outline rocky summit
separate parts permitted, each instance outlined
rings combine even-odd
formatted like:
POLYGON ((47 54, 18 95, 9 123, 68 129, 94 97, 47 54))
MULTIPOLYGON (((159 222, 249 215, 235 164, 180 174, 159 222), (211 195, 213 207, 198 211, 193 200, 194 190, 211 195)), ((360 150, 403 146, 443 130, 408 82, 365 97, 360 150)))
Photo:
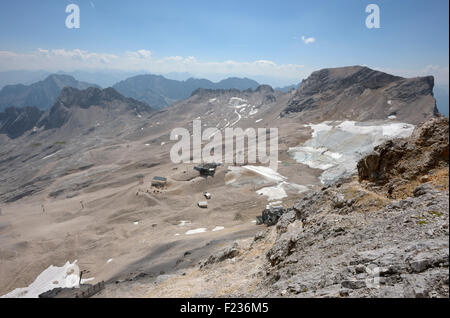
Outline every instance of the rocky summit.
POLYGON ((305 117, 318 120, 322 118, 333 119, 342 119, 342 114, 345 114, 345 118, 353 120, 366 120, 383 119, 393 116, 403 121, 406 117, 411 118, 411 122, 416 124, 425 120, 430 116, 437 113, 436 103, 433 94, 434 80, 432 76, 408 79, 392 75, 365 67, 359 66, 325 69, 314 72, 306 79, 302 83, 281 114, 283 117, 290 114, 301 113, 305 117))

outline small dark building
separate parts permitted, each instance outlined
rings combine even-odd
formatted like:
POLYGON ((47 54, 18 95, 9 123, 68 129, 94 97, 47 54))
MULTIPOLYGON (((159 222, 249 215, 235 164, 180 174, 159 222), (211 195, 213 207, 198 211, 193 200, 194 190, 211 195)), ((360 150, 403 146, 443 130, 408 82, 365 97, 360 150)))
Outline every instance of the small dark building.
POLYGON ((163 187, 167 185, 167 178, 163 177, 155 176, 152 180, 151 185, 154 187, 163 187))
POLYGON ((195 166, 194 169, 200 172, 200 175, 207 176, 214 176, 217 166, 221 166, 220 165, 219 163, 206 163, 206 164, 195 166))

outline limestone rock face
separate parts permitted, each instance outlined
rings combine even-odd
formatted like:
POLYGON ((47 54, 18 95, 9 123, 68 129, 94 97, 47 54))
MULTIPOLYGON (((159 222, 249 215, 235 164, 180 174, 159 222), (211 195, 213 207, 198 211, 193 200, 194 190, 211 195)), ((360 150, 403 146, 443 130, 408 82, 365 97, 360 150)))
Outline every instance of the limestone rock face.
POLYGON ((410 123, 416 124, 438 114, 435 100, 433 96, 434 78, 430 76, 409 79, 391 75, 362 66, 351 66, 338 68, 324 69, 314 72, 305 80, 301 84, 295 95, 291 98, 282 112, 281 116, 300 114, 302 118, 313 120, 340 120, 344 114, 346 118, 359 121, 385 119, 390 116, 394 116, 399 120, 410 123))
POLYGON ((432 169, 437 169, 449 166, 449 122, 447 117, 438 117, 425 122, 417 126, 411 137, 390 140, 376 147, 373 152, 360 160, 357 165, 359 178, 361 180, 367 180, 378 184, 383 185, 395 179, 413 180, 426 174, 432 169))

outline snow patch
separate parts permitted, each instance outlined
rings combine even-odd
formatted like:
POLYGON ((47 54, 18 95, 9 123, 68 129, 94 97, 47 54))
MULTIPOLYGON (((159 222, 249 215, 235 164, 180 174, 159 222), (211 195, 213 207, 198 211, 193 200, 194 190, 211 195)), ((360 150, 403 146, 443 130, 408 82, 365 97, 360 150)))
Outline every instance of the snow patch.
MULTIPOLYGON (((229 126, 232 127, 240 121, 242 117, 240 114, 240 112, 239 114, 235 108, 234 112, 238 117, 238 119, 229 126)), ((225 127, 227 127, 226 125, 225 127)))
POLYGON ((233 106, 237 106, 241 104, 242 103, 246 103, 247 101, 247 100, 237 97, 231 97, 229 101, 229 105, 233 106))
POLYGON ((217 226, 212 230, 213 232, 222 230, 225 228, 222 226, 217 226))
POLYGON ((252 116, 258 113, 258 110, 257 109, 253 109, 249 112, 249 116, 252 116))
POLYGON ((322 183, 327 184, 334 182, 341 177, 350 175, 355 171, 358 160, 371 151, 376 146, 388 139, 400 137, 409 137, 414 129, 413 125, 403 123, 381 122, 375 122, 369 123, 350 121, 346 121, 338 123, 326 122, 316 124, 304 125, 312 128, 312 138, 301 145, 297 147, 290 148, 288 152, 293 159, 312 168, 324 170, 320 178, 322 183))
POLYGON ((282 202, 280 200, 288 196, 286 191, 288 190, 298 192, 296 193, 301 193, 310 189, 306 186, 300 185, 287 182, 287 178, 269 167, 263 166, 258 166, 246 165, 248 166, 236 167, 228 167, 229 173, 232 177, 232 179, 226 181, 227 185, 237 182, 240 176, 240 172, 245 169, 253 172, 265 179, 276 183, 276 186, 271 186, 263 187, 255 192, 260 195, 267 196, 268 202, 275 201, 280 204, 282 202))
POLYGON ((286 180, 286 177, 283 176, 274 170, 268 167, 262 166, 254 166, 249 165, 241 167, 243 168, 252 171, 265 177, 266 178, 279 182, 286 180))
POLYGON ((287 194, 283 187, 283 186, 282 182, 276 186, 270 187, 266 187, 256 191, 257 194, 267 196, 269 201, 279 200, 287 197, 287 194))
POLYGON ((185 233, 186 235, 190 235, 202 233, 206 232, 206 228, 200 228, 196 229, 190 230, 185 233))
MULTIPOLYGON (((59 287, 62 288, 79 288, 80 276, 80 270, 75 259, 74 263, 66 262, 65 266, 59 267, 51 265, 40 274, 28 287, 22 288, 18 288, 3 296, 0 298, 38 298, 39 295, 43 293, 59 287)), ((86 279, 82 279, 81 282, 82 283, 95 279, 93 278, 86 279)))
POLYGON ((44 158, 41 159, 44 160, 50 158, 54 156, 61 151, 58 151, 54 153, 44 157, 44 158))

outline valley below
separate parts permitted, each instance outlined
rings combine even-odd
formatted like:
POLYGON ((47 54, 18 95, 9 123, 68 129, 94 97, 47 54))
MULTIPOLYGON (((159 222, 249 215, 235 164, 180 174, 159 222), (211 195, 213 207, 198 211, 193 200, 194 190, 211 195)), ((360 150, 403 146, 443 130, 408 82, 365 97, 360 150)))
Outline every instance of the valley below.
MULTIPOLYGON (((69 288, 105 282, 105 287, 93 297, 448 297, 448 119, 439 115, 432 95, 433 81, 431 77, 406 79, 355 66, 316 71, 295 90, 281 93, 264 84, 253 89, 197 89, 189 97, 164 108, 153 109, 143 102, 122 95, 112 88, 63 88, 53 107, 35 116, 22 112, 0 122, 0 131, 14 128, 14 134, 0 133, 0 295, 7 297, 35 297, 54 288, 69 288), (245 163, 222 162, 211 176, 200 175, 194 162, 173 163, 170 156, 171 149, 179 141, 170 139, 172 129, 183 128, 193 134, 193 122, 200 120, 203 130, 214 128, 222 135, 226 128, 278 128, 277 170, 248 160, 253 149, 245 142, 245 163), (257 217, 275 207, 284 209, 274 226, 256 223, 257 217), (27 115, 28 128, 20 132, 13 124, 27 115), (154 177, 166 178, 163 187, 152 185, 154 177), (205 200, 208 208, 199 206, 205 200)), ((209 142, 208 137, 198 145, 192 145, 186 159, 209 142)))

